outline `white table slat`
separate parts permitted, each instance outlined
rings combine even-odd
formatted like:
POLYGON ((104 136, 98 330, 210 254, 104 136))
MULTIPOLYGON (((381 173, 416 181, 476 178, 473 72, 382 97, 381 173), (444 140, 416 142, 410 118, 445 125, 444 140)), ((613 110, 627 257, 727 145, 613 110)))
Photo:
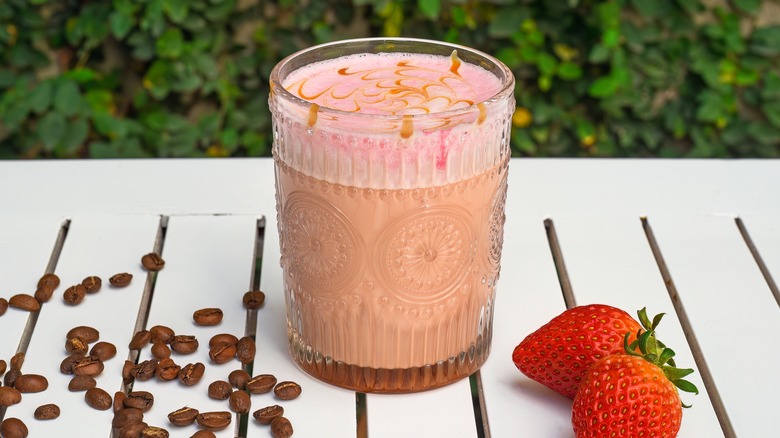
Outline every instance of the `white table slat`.
MULTIPOLYGON (((0 216, 0 297, 7 299, 18 293, 34 294, 38 280, 44 274, 55 244, 63 220, 59 218, 44 217, 0 216)), ((0 332, 2 336, 0 343, 0 359, 7 361, 16 353, 20 340, 29 317, 29 312, 10 307, 0 319, 0 332)))
POLYGON ((121 371, 145 284, 146 275, 140 264, 140 257, 152 248, 158 228, 159 218, 154 216, 86 216, 72 218, 68 234, 56 270, 62 281, 51 300, 42 309, 27 351, 23 372, 46 375, 50 386, 44 393, 24 394, 21 404, 9 407, 7 415, 20 417, 28 426, 31 436, 60 436, 64 430, 79 430, 84 436, 97 437, 110 436, 112 411, 97 411, 85 404, 83 392, 69 392, 67 388, 71 376, 62 374, 59 370, 60 363, 67 355, 64 348, 67 332, 75 326, 90 325, 99 331, 101 340, 113 343, 117 346, 118 356, 105 362, 105 371, 96 378, 98 386, 112 395, 121 387, 121 371), (77 306, 66 305, 63 300, 63 292, 67 287, 79 283, 90 274, 100 276, 103 281, 102 289, 95 294, 89 295, 77 306), (37 406, 53 402, 60 406, 62 414, 56 421, 38 421, 33 419, 33 412, 37 406), (124 288, 109 287, 108 277, 120 272, 132 273, 134 277, 130 285, 124 288))
MULTIPOLYGON (((571 413, 571 401, 523 375, 512 362, 512 352, 522 339, 565 309, 565 305, 546 235, 542 216, 523 215, 523 205, 518 203, 507 204, 504 244, 495 308, 493 344, 491 355, 480 371, 490 430, 493 438, 508 438, 520 436, 555 438, 568 438, 572 436, 570 423, 571 413)), ((509 199, 511 203, 513 193, 512 178, 510 173, 509 199)))
MULTIPOLYGON (((577 305, 596 303, 608 304, 623 309, 636 319, 636 310, 646 307, 651 318, 658 313, 666 313, 657 336, 677 353, 675 360, 679 366, 696 369, 695 363, 644 231, 640 218, 636 216, 615 215, 611 216, 564 216, 553 219, 577 305)), ((684 403, 694 405, 692 409, 685 410, 680 436, 719 436, 722 432, 713 408, 699 374, 695 373, 688 378, 700 388, 700 396, 695 396, 683 393, 681 397, 684 403)))
POLYGON ((742 218, 743 223, 747 230, 750 237, 758 251, 760 256, 770 273, 775 285, 780 286, 780 214, 775 215, 749 215, 742 218))
POLYGON ((780 386, 780 374, 772 372, 751 372, 751 361, 756 360, 758 369, 780 365, 780 350, 766 347, 766 337, 780 332, 780 311, 732 218, 728 216, 683 216, 655 217, 649 218, 656 238, 702 350, 737 435, 748 437, 775 437, 776 433, 767 428, 766 419, 776 416, 775 400, 776 391, 780 386))

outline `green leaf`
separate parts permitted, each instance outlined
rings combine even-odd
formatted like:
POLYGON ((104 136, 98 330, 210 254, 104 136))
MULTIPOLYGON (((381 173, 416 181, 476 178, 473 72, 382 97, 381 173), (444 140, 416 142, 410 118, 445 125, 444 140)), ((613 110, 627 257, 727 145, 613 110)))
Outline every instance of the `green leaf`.
POLYGON ((504 6, 499 9, 495 17, 488 26, 488 36, 495 38, 501 38, 508 37, 515 32, 523 21, 530 17, 530 13, 525 6, 504 6))
POLYGON ((101 89, 92 89, 86 92, 86 100, 91 110, 96 113, 101 112, 108 113, 112 110, 114 103, 113 95, 109 90, 101 89))
POLYGON ((671 382, 682 391, 691 393, 695 394, 699 394, 699 390, 694 384, 686 380, 678 379, 671 382))
POLYGON ((780 101, 773 101, 771 102, 767 102, 762 105, 761 108, 765 115, 772 125, 779 129, 780 129, 780 101))
POLYGON ((441 7, 441 0, 418 0, 418 8, 423 15, 432 20, 438 19, 441 7))
POLYGON ((129 33, 133 25, 133 21, 132 17, 123 14, 117 11, 111 13, 109 18, 109 22, 112 34, 119 40, 123 40, 129 33))
POLYGON ((756 29, 751 36, 750 47, 751 51, 762 56, 777 56, 780 52, 780 25, 776 25, 756 29))
POLYGON ((500 49, 496 52, 495 56, 505 64, 511 69, 515 68, 520 66, 521 62, 518 52, 515 48, 505 47, 500 49))
POLYGON ((184 22, 189 12, 188 0, 164 0, 163 9, 168 16, 171 21, 175 23, 180 24, 184 22))
POLYGON ((98 113, 93 116, 93 124, 97 132, 111 139, 120 138, 124 137, 127 133, 127 126, 123 120, 118 119, 107 113, 98 113))
POLYGON ((96 142, 92 142, 89 146, 89 155, 94 158, 141 158, 149 156, 141 146, 140 140, 136 138, 129 138, 125 139, 118 139, 109 143, 100 141, 96 142))
POLYGON ((82 97, 76 83, 71 80, 64 80, 58 85, 53 98, 54 108, 65 116, 70 116, 75 114, 82 109, 82 97))
POLYGON ((89 131, 89 127, 87 121, 81 118, 79 118, 68 123, 66 131, 60 145, 64 153, 69 156, 76 153, 81 147, 87 138, 89 131))
POLYGON ((61 113, 54 111, 48 113, 39 120, 36 126, 36 134, 43 144, 45 151, 52 151, 57 146, 66 132, 67 128, 67 123, 65 118, 61 113))
POLYGON ((29 94, 29 102, 30 108, 34 113, 40 114, 45 111, 50 107, 52 100, 53 85, 52 81, 43 81, 29 94))
POLYGON ((537 65, 541 74, 545 76, 549 76, 553 75, 557 66, 558 62, 556 58, 548 53, 544 52, 540 52, 537 61, 537 65))
POLYGON ((732 0, 733 4, 746 13, 753 14, 759 11, 761 6, 762 0, 732 0))
POLYGON ((764 145, 775 145, 780 144, 780 129, 778 129, 768 123, 762 122, 754 122, 748 125, 748 133, 753 139, 764 145))
POLYGON ((604 76, 597 79, 588 87, 588 92, 592 97, 603 98, 614 95, 620 87, 620 82, 615 76, 610 75, 608 76, 604 76))
POLYGON ((646 0, 631 0, 631 3, 636 10, 642 15, 646 17, 651 18, 658 16, 661 9, 661 3, 667 0, 654 0, 650 1, 646 0))
POLYGON ((610 51, 607 47, 601 44, 595 44, 591 50, 589 57, 589 61, 592 63, 601 63, 605 62, 609 59, 610 51))
POLYGON ((583 72, 581 67, 577 64, 573 62, 565 62, 559 65, 557 74, 561 79, 568 80, 577 80, 582 76, 583 72))
POLYGON ((156 41, 156 48, 157 54, 161 57, 174 59, 179 57, 183 51, 184 41, 181 31, 177 28, 170 28, 156 41))

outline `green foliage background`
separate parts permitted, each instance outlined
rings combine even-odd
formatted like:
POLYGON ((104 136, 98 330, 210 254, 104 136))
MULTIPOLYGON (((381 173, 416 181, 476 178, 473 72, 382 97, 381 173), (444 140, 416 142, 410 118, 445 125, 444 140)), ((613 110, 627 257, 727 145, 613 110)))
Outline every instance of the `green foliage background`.
POLYGON ((429 38, 461 43, 496 55, 515 71, 518 102, 511 145, 518 156, 780 157, 780 4, 774 0, 405 0, 309 0, 305 2, 250 0, 6 0, 0 3, 0 158, 264 156, 270 155, 270 119, 267 107, 268 76, 275 62, 301 48, 337 39, 372 36, 403 36, 429 38))

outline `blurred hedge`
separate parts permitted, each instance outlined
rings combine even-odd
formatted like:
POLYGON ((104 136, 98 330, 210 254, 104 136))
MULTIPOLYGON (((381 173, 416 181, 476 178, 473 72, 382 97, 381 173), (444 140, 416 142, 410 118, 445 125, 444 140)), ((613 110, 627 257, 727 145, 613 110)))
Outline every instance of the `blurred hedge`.
POLYGON ((369 36, 411 36, 459 42, 496 55, 515 71, 518 86, 512 145, 517 156, 619 156, 780 157, 780 4, 767 0, 496 0, 480 2, 469 0, 309 0, 304 2, 251 0, 4 0, 0 5, 0 158, 73 157, 127 157, 264 156, 270 153, 267 75, 275 62, 295 50, 330 40, 369 36))

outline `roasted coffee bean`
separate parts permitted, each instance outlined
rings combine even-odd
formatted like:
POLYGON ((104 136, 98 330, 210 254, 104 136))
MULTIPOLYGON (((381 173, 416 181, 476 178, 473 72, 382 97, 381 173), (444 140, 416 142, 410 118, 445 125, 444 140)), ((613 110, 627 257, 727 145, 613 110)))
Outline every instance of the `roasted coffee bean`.
POLYGON ((284 408, 279 405, 272 405, 256 410, 253 414, 253 416, 259 423, 267 425, 271 423, 275 418, 283 416, 284 412, 284 408))
POLYGON ((176 335, 173 339, 170 344, 171 349, 175 352, 181 354, 189 354, 193 353, 198 349, 199 343, 195 336, 189 335, 176 335))
POLYGON ((66 352, 70 354, 86 354, 88 350, 88 344, 76 336, 75 338, 71 338, 66 340, 65 347, 66 352))
POLYGON ((292 436, 294 432, 290 421, 284 416, 280 416, 272 420, 271 425, 271 432, 274 438, 288 438, 292 436))
POLYGON ((92 327, 88 326, 78 326, 71 329, 66 335, 66 339, 79 338, 88 344, 98 341, 100 336, 99 331, 92 327))
POLYGON ((60 281, 59 277, 55 274, 51 273, 45 273, 39 280, 37 284, 37 288, 47 287, 51 289, 56 289, 60 285, 60 281))
POLYGON ((205 308, 197 310, 193 314, 193 319, 196 324, 202 326, 213 326, 217 325, 222 322, 223 316, 223 311, 218 308, 205 308))
POLYGON ((140 422, 133 423, 123 428, 119 429, 115 429, 114 438, 137 438, 141 437, 142 431, 148 427, 148 423, 142 421, 140 422))
POLYGON ((237 389, 242 390, 246 389, 246 385, 249 380, 251 380, 251 376, 245 371, 241 369, 237 369, 229 373, 228 377, 228 381, 237 389))
POLYGON ((216 438, 216 435, 212 432, 208 430, 200 430, 196 432, 189 438, 216 438))
POLYGON ((186 406, 179 409, 168 414, 168 418, 169 422, 175 426, 180 427, 189 426, 195 422, 199 414, 199 410, 186 406))
POLYGON ((248 337, 243 337, 238 341, 236 351, 236 357, 241 363, 245 364, 250 363, 254 360, 256 353, 256 346, 255 342, 253 338, 246 336, 248 337))
POLYGON ((102 341, 95 344, 91 349, 89 353, 92 356, 94 356, 104 362, 109 360, 116 356, 117 352, 116 347, 111 343, 102 341))
POLYGON ((14 381, 14 387, 22 393, 36 393, 44 391, 48 388, 48 381, 46 377, 36 374, 22 374, 14 381))
POLYGON ((21 371, 23 365, 25 360, 26 354, 23 352, 18 352, 11 357, 9 365, 11 371, 12 370, 21 371))
POLYGON ((93 377, 89 376, 74 376, 70 381, 68 385, 68 389, 73 392, 85 391, 90 389, 96 387, 96 381, 93 377))
POLYGON ((146 330, 141 330, 136 332, 129 343, 128 348, 132 350, 139 350, 146 346, 151 340, 151 335, 150 331, 146 330))
POLYGON ((124 404, 124 402, 126 398, 126 394, 122 391, 116 391, 113 400, 113 409, 114 413, 116 413, 123 409, 125 409, 124 404))
POLYGON ((174 339, 175 333, 172 329, 166 326, 160 325, 156 325, 149 329, 152 336, 150 341, 153 343, 161 343, 168 344, 174 339))
POLYGON ((34 312, 40 310, 40 303, 32 296, 28 294, 17 294, 12 296, 8 302, 9 306, 13 307, 30 312, 34 312))
POLYGON ((174 362, 171 358, 164 358, 159 361, 155 372, 158 379, 164 381, 176 380, 182 368, 174 362))
POLYGON ((91 294, 97 293, 102 287, 102 279, 97 276, 88 276, 82 280, 81 284, 85 289, 86 293, 91 294))
POLYGON ((197 422, 200 427, 213 431, 221 430, 226 428, 230 425, 233 415, 227 411, 216 411, 212 412, 204 412, 199 414, 196 419, 197 422))
POLYGON ((241 414, 245 414, 249 412, 251 408, 251 400, 249 394, 243 391, 235 391, 230 394, 229 399, 229 406, 232 411, 241 414))
POLYGON ((12 368, 4 375, 3 380, 4 385, 8 387, 13 387, 17 378, 22 375, 21 371, 12 368))
POLYGON ((205 370, 204 364, 198 362, 188 364, 180 370, 179 377, 180 382, 186 386, 192 386, 198 383, 202 378, 204 374, 205 370))
POLYGON ((53 289, 46 287, 41 287, 35 290, 34 297, 40 304, 47 303, 52 298, 53 294, 53 289))
POLYGON ((0 386, 0 407, 7 407, 16 404, 20 402, 22 397, 20 392, 15 388, 11 386, 0 386))
POLYGON ((262 394, 270 392, 273 389, 277 382, 276 376, 269 374, 261 374, 250 379, 246 384, 246 388, 250 393, 255 394, 262 394))
POLYGON ((96 376, 102 373, 104 369, 104 365, 102 361, 96 357, 92 356, 86 356, 75 361, 72 366, 72 371, 74 375, 96 376))
POLYGON ((0 298, 0 316, 4 315, 6 312, 9 306, 8 300, 4 298, 0 298))
POLYGON ((86 391, 85 396, 85 400, 88 405, 94 409, 103 411, 112 408, 112 397, 104 390, 100 388, 96 387, 97 388, 92 388, 86 391))
POLYGON ((169 438, 169 432, 162 428, 154 426, 149 426, 142 430, 141 437, 144 438, 169 438))
POLYGON ((212 347, 209 352, 209 356, 212 361, 217 364, 224 364, 233 359, 236 353, 237 348, 235 344, 221 343, 223 344, 218 344, 212 347))
POLYGON ((120 288, 128 286, 132 280, 133 277, 132 274, 126 273, 118 273, 109 278, 109 282, 111 286, 120 288))
POLYGON ((169 358, 171 354, 171 350, 167 344, 160 342, 152 344, 151 351, 152 356, 157 360, 161 360, 167 358, 169 358))
POLYGON ((162 269, 165 265, 165 261, 161 258, 159 254, 153 252, 147 254, 142 257, 141 262, 144 268, 150 271, 156 272, 162 269))
POLYGON ((284 381, 277 384, 274 388, 274 393, 279 399, 284 400, 291 400, 297 398, 301 394, 302 390, 301 386, 295 382, 289 381, 284 381))
POLYGON ((0 359, 0 375, 3 375, 5 372, 7 368, 7 364, 5 360, 0 359))
POLYGON ((141 410, 142 412, 146 412, 151 409, 154 403, 154 396, 150 392, 146 391, 135 391, 128 393, 124 401, 124 406, 127 408, 133 408, 141 410))
POLYGON ((86 295, 86 289, 83 285, 79 284, 67 288, 63 294, 63 299, 66 304, 71 305, 77 305, 81 303, 84 299, 86 295))
POLYGON ((129 360, 125 360, 121 373, 124 383, 127 384, 133 381, 135 378, 133 374, 133 370, 135 367, 135 363, 129 360))
POLYGON ((209 342, 209 348, 210 348, 218 344, 224 343, 237 345, 238 341, 237 337, 231 334, 226 333, 222 333, 213 336, 209 342))
POLYGON ((265 299, 265 295, 262 291, 256 290, 254 291, 249 291, 245 293, 242 300, 245 308, 252 310, 261 308, 264 304, 265 299))
POLYGON ((228 399, 233 390, 232 386, 229 382, 218 380, 209 384, 207 392, 208 396, 213 399, 220 400, 224 400, 228 399))
POLYGON ((12 418, 7 418, 0 423, 0 435, 4 438, 26 438, 29 433, 27 426, 20 419, 11 417, 12 418))
POLYGON ((72 368, 74 363, 78 360, 82 359, 86 356, 83 354, 73 354, 68 356, 61 362, 60 367, 60 371, 64 374, 73 374, 72 368))
POLYGON ((115 412, 112 421, 112 427, 117 429, 121 429, 125 428, 130 425, 135 423, 139 423, 143 421, 144 416, 143 412, 139 409, 133 408, 122 408, 115 412))
POLYGON ((158 362, 155 360, 150 359, 137 364, 131 369, 130 373, 134 379, 141 381, 145 381, 149 380, 155 376, 156 369, 158 362))
POLYGON ((45 404, 36 408, 34 412, 34 418, 38 420, 49 420, 57 418, 60 416, 60 408, 55 404, 45 404))

